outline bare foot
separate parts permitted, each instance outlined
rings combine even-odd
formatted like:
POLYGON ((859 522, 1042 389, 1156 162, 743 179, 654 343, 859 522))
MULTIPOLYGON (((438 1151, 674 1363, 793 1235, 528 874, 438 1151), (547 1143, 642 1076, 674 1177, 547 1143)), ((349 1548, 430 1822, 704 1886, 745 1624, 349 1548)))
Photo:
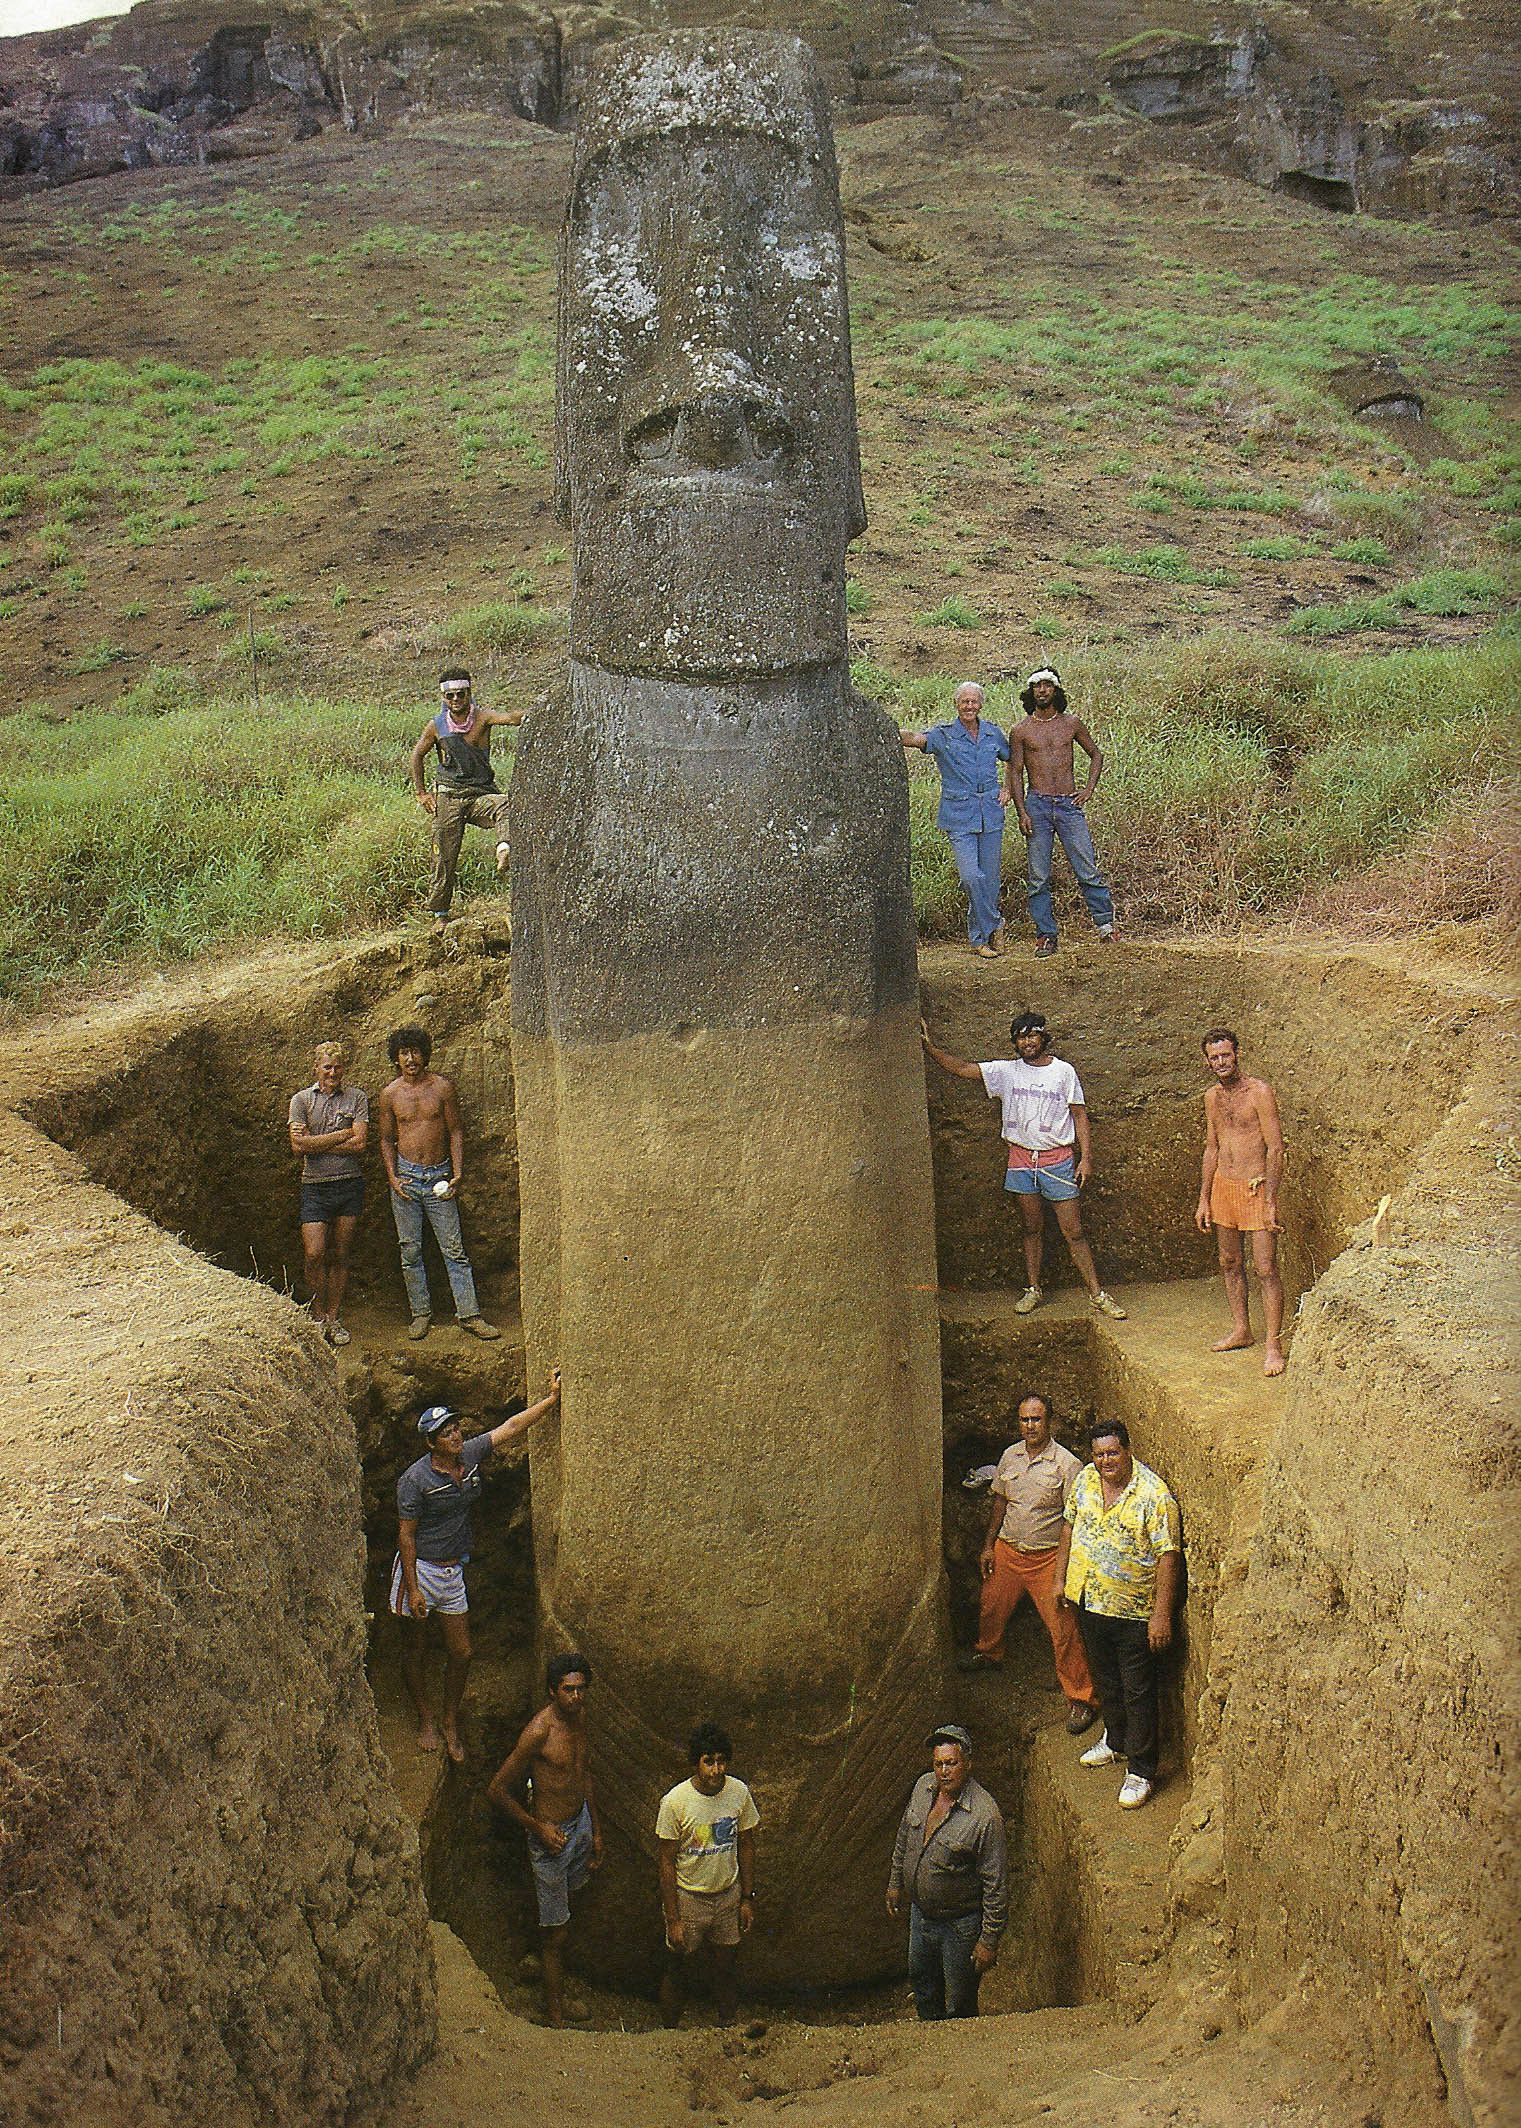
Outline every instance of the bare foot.
POLYGON ((1267 1346, 1265 1352, 1263 1372, 1265 1376, 1272 1377, 1280 1376, 1285 1370, 1286 1363, 1285 1356, 1278 1345, 1270 1342, 1267 1346))
POLYGON ((1250 1331, 1234 1331, 1227 1336, 1215 1342, 1210 1349, 1216 1352, 1224 1352, 1245 1349, 1255 1343, 1250 1331))
POLYGON ((451 1761, 457 1764, 462 1764, 466 1756, 465 1749, 457 1734, 446 1729, 444 1736, 447 1752, 451 1761))
POLYGON ((419 1727, 417 1738, 417 1747, 422 1751, 428 1753, 436 1752, 440 1747, 441 1740, 438 1732, 430 1720, 419 1727))

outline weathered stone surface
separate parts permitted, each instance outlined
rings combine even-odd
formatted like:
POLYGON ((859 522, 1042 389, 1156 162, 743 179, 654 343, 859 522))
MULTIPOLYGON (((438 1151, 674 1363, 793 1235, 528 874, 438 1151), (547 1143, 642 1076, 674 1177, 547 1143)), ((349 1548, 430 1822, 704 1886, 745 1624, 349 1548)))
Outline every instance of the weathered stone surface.
POLYGON ((1258 28, 1233 37, 1220 33, 1208 37, 1170 36, 1162 32, 1116 57, 1106 76, 1110 90, 1123 103, 1150 119, 1192 122, 1215 117, 1252 92, 1268 40, 1258 28))
MULTIPOLYGON (((846 680, 844 549, 862 523, 835 163, 821 83, 801 44, 769 34, 726 32, 629 41, 591 81, 583 108, 562 257, 557 484, 575 553, 570 687, 524 731, 514 782, 514 1051, 520 1138, 524 1326, 531 1374, 561 1362, 567 1387, 559 1432, 535 1435, 533 1491, 546 1638, 583 1646, 598 1666, 600 1798, 614 1869, 648 1892, 657 1793, 681 1771, 680 1738, 704 1712, 728 1720, 765 1816, 767 1909, 751 1963, 772 1979, 844 1980, 884 1970, 898 1953, 879 1900, 891 1834, 935 1704, 944 1645, 932 1212, 907 860, 906 778, 895 731, 846 680)), ((636 1901, 628 1939, 607 1933, 602 1962, 631 1974, 658 1948, 636 1901)))

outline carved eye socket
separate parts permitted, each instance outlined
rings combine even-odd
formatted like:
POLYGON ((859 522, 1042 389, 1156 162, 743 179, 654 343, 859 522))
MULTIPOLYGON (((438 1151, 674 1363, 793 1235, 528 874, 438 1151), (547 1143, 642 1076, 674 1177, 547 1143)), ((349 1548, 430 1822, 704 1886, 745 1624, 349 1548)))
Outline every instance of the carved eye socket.
POLYGON ((750 411, 749 424, 755 455, 761 459, 776 459, 784 455, 789 445, 790 432, 786 423, 765 409, 755 408, 750 411))
POLYGON ((668 457, 672 450, 677 425, 675 412, 663 410, 648 417, 630 433, 628 441, 631 456, 640 461, 656 460, 668 457))

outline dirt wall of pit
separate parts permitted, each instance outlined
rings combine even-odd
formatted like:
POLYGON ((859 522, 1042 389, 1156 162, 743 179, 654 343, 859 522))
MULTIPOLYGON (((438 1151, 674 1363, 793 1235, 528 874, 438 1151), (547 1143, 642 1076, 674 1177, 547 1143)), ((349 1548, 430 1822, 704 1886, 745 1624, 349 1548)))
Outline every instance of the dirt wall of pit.
MULTIPOLYGON (((407 1309, 373 1107, 393 1072, 384 1045, 392 1028, 416 1021, 434 1037, 433 1067, 455 1080, 466 1132, 466 1180, 460 1212, 484 1305, 515 1305, 518 1219, 517 1170, 507 1012, 506 928, 456 925, 447 943, 431 935, 403 938, 342 955, 327 952, 249 970, 246 980, 219 984, 190 1011, 154 1008, 151 995, 138 1011, 107 1013, 120 1038, 105 1036, 100 1013, 85 1014, 12 1099, 46 1136, 78 1152, 92 1177, 219 1264, 287 1291, 300 1284, 299 1163, 288 1147, 290 1094, 312 1082, 315 1043, 338 1038, 349 1047, 348 1083, 365 1089, 372 1106, 366 1209, 355 1236, 351 1291, 356 1300, 407 1309)), ((452 1316, 446 1275, 430 1239, 427 1259, 436 1312, 452 1316)))
MULTIPOLYGON (((1085 1224, 1105 1283, 1199 1277, 1215 1269, 1215 1244, 1194 1227, 1203 1140, 1203 1096, 1209 1082, 1198 1043, 1210 1024, 1227 1023, 1240 1035, 1244 1068, 1266 1076, 1279 1093, 1287 1148, 1282 1259, 1289 1309, 1345 1245, 1348 1234, 1403 1177, 1459 1095, 1471 1064, 1474 1026, 1486 1010, 1481 999, 1443 994, 1418 978, 1364 956, 1317 950, 1130 945, 1082 948, 1042 963, 1012 958, 990 966, 949 947, 921 954, 922 1003, 939 1044, 974 1062, 1010 1054, 1009 1021, 1027 1008, 1047 1014, 1053 1048, 1076 1067, 1087 1097, 1094 1142, 1094 1174, 1083 1198, 1085 1224)), ((930 1068, 929 1083, 941 1286, 950 1289, 1024 1285, 1019 1217, 1003 1194, 998 1108, 976 1086, 930 1068)), ((1047 1276, 1058 1285, 1077 1281, 1048 1217, 1047 1276)))
POLYGON ((1234 1669, 1222 1726, 1227 1884, 1245 1997, 1256 2008, 1290 1993, 1351 1998, 1346 2014, 1391 2038, 1408 2075, 1453 2122, 1494 2128, 1512 2120, 1521 2076, 1521 1903, 1516 1847, 1521 1697, 1514 1627, 1521 1500, 1521 1430, 1518 1426, 1517 1114, 1500 1074, 1515 1088, 1516 1024, 1488 1019, 1484 1059, 1468 1095, 1439 1128, 1377 1233, 1367 1227, 1307 1299, 1293 1353, 1286 1417, 1264 1466, 1262 1515, 1241 1600, 1234 1669))
MULTIPOLYGON (((1181 1860, 1210 1912, 1223 1844, 1224 1914, 1249 2007, 1321 1994, 1386 2048, 1392 2036, 1419 2091, 1414 2118, 1498 2123, 1515 2061, 1517 1668, 1501 1621, 1514 1598, 1519 1446, 1509 1418, 1514 1327, 1498 1251, 1512 1239, 1495 1206, 1515 1177, 1515 1125, 1493 1082, 1516 1049, 1493 985, 1363 952, 1130 946, 990 969, 942 948, 922 956, 922 986, 938 1034, 964 1056, 998 1052, 1013 1010, 1039 1005, 1089 1085, 1099 1165, 1087 1213, 1104 1273, 1167 1279, 1210 1269, 1210 1244, 1191 1229, 1202 1116, 1197 1031, 1225 1017, 1282 1094, 1289 1138, 1287 1269, 1292 1290, 1320 1276, 1298 1326, 1281 1435, 1254 1445, 1247 1467, 1198 1443, 1187 1402, 1147 1403, 1144 1384, 1108 1380, 1100 1347, 1075 1323, 1042 1364, 1075 1413, 1125 1397, 1190 1517, 1190 1596, 1179 1686, 1179 1728, 1210 1801, 1181 1860), (1242 1534, 1261 1483, 1265 1505, 1249 1568, 1242 1534), (1385 1193, 1393 1202, 1377 1233, 1368 1218, 1385 1193)), ((484 935, 451 963, 427 964, 431 941, 312 953, 67 1024, 11 1058, 9 1097, 77 1146, 95 1175, 235 1263, 241 1205, 295 1261, 295 1177, 284 1146, 284 1104, 320 1034, 355 1031, 361 1084, 389 1026, 414 1015, 434 1030, 494 1178, 472 1244, 512 1284, 517 1216, 503 962, 484 935), (236 1130, 219 1129, 218 1087, 242 1101, 236 1130)), ((113 1427, 145 1408, 116 1348, 138 1305, 160 1329, 209 1321, 225 1383, 262 1385, 266 1360, 245 1366, 250 1322, 292 1341, 294 1380, 316 1366, 277 1297, 251 1295, 158 1235, 180 1283, 150 1294, 137 1259, 104 1293, 83 1372, 115 1395, 113 1427), (212 1287, 237 1305, 206 1317, 212 1287)), ((999 1173, 996 1112, 968 1086, 930 1079, 942 1283, 979 1309, 981 1289, 1022 1282, 999 1173)), ((102 1812, 108 1858, 128 1812, 80 1741, 91 1704, 113 1709, 114 1669, 66 1636, 120 1606, 107 1549, 96 1604, 59 1622, 61 1660, 80 1664, 67 1775, 89 1793, 58 1842, 87 1889, 88 1813, 102 1812)), ((408 1409, 432 1394, 434 1360, 392 1354, 388 1373, 348 1383, 379 1503, 402 1456, 408 1409)), ((54 1395, 50 1339, 77 1304, 65 1254, 35 1286, 19 1273, 13 1414, 54 1395)), ((220 1941, 224 1905, 133 1860, 131 1891, 165 1942, 220 1941)), ((950 1361, 949 1427, 994 1425, 1007 1360, 1002 1334, 950 1361)), ((98 1192, 78 1221, 80 1169, 53 1154, 69 1247, 107 1218, 150 1232, 98 1192)), ((17 1993, 9 2059, 39 2065, 46 1986, 17 1993)), ((184 1777, 147 1699, 131 1734, 131 1759, 184 1777)), ((39 1701, 38 1672, 10 1669, 0 1683, 7 1718, 39 1701)), ((505 1356, 477 1400, 495 1409, 520 1393, 519 1359, 505 1356)), ((372 1277, 393 1274, 391 1223, 372 1203, 372 1277)), ((85 2034, 127 2033, 131 1979, 85 2034)), ((99 1443, 82 1434, 67 1450, 96 1496, 99 1443)), ((120 2037, 114 2059, 124 2077, 164 2050, 120 2037)), ((79 1889, 60 1934, 89 1936, 88 1899, 79 1889)), ((258 1549, 273 1512, 257 1490, 247 1511, 258 1549)), ((189 1687, 196 1737, 221 1731, 189 1687)), ((269 1692, 269 1671, 241 1670, 239 1690, 269 1692)), ((272 2058, 265 2025, 237 2061, 272 2058)), ((175 1543, 160 1571, 195 1573, 175 1543)), ((152 1822, 172 1852, 171 1801, 152 1822)), ((342 2043, 362 2066, 380 2042, 342 2043)), ((211 2090, 249 2088, 241 2065, 211 2090)))
POLYGON ((335 2124, 374 2115, 432 2048, 436 1990, 414 1838, 392 1792, 364 1670, 363 1560, 354 1440, 325 1349, 285 1300, 214 1268, 83 1177, 81 1162, 7 1115, 0 1118, 0 1993, 0 2116, 46 2128, 146 2128, 172 2122, 335 2124))

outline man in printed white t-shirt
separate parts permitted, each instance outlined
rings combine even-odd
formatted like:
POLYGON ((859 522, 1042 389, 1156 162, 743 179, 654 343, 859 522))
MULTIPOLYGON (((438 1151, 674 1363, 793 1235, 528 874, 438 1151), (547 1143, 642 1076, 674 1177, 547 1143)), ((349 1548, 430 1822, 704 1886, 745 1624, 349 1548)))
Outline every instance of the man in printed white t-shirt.
POLYGON ((920 1023, 923 1046, 932 1060, 950 1074, 982 1084, 988 1097, 1002 1103, 1002 1136, 1008 1147, 1005 1189, 1016 1198, 1022 1215, 1027 1288, 1014 1308, 1021 1314, 1031 1313, 1041 1303, 1045 1202, 1050 1202, 1074 1263, 1095 1308, 1111 1318, 1125 1320, 1126 1310, 1100 1286, 1090 1245, 1084 1237, 1078 1198, 1092 1171, 1091 1140, 1084 1092, 1074 1068, 1050 1051, 1045 1016, 1027 1011, 1010 1023, 1016 1057, 975 1064, 954 1057, 935 1044, 924 1021, 920 1023))

